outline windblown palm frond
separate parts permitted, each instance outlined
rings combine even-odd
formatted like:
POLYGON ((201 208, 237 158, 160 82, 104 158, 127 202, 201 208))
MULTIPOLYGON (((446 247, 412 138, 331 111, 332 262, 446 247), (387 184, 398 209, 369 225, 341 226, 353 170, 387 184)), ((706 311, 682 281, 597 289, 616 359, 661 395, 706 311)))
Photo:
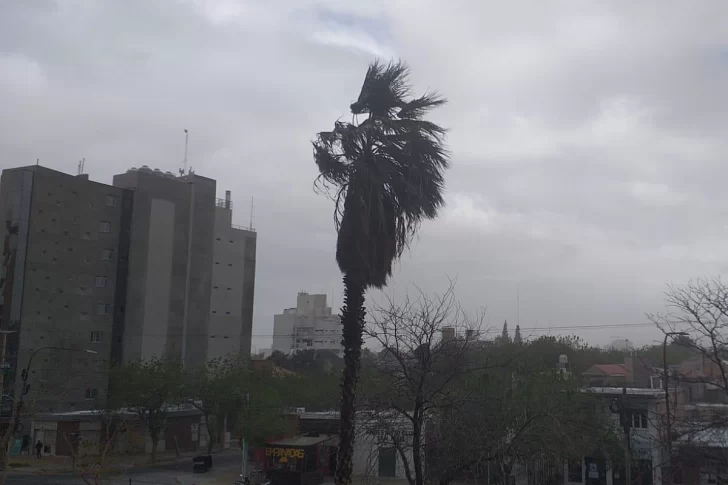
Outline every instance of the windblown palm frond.
POLYGON ((385 66, 376 62, 369 67, 358 100, 350 106, 354 115, 369 115, 360 123, 336 122, 333 131, 319 133, 314 143, 314 158, 320 170, 319 182, 335 189, 335 219, 338 231, 337 262, 342 272, 364 286, 383 287, 392 271, 392 265, 408 245, 423 219, 433 219, 443 205, 444 171, 449 166, 447 149, 444 145, 445 129, 422 118, 431 110, 445 103, 444 98, 433 92, 411 99, 407 65, 395 61, 385 66))

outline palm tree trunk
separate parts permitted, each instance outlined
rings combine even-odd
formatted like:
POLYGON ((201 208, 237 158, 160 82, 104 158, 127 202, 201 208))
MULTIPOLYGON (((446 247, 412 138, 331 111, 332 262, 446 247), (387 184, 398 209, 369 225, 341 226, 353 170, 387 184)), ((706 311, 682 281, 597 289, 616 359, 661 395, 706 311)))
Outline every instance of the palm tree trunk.
POLYGON ((344 362, 340 411, 339 438, 335 476, 335 485, 350 485, 352 480, 354 446, 355 436, 355 407, 356 387, 360 364, 363 329, 365 314, 364 302, 365 287, 355 282, 353 278, 344 275, 344 301, 341 317, 343 328, 344 362))

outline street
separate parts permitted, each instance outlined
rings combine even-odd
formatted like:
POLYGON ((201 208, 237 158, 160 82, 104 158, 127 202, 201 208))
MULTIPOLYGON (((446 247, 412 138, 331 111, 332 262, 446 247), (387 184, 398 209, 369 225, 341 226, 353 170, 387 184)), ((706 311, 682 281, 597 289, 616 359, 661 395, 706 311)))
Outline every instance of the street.
MULTIPOLYGON (((209 481, 222 474, 229 474, 237 470, 241 464, 241 456, 239 450, 230 450, 223 453, 213 455, 213 469, 205 474, 192 474, 192 458, 183 459, 161 464, 134 468, 103 482, 112 485, 128 485, 131 478, 131 485, 163 485, 192 484, 198 481, 202 483, 209 481)), ((79 477, 69 474, 37 475, 14 473, 9 473, 6 484, 11 485, 77 485, 86 483, 79 477)))

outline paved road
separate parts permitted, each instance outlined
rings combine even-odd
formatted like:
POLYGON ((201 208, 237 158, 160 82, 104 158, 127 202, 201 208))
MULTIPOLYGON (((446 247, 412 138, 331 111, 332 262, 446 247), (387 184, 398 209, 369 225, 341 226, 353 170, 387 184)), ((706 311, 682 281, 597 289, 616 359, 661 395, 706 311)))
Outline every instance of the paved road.
MULTIPOLYGON (((170 462, 152 466, 136 467, 113 479, 112 485, 127 485, 130 478, 133 485, 173 485, 177 483, 175 478, 181 476, 192 476, 191 458, 181 461, 170 462)), ((12 474, 8 473, 6 485, 79 485, 84 484, 83 480, 68 474, 46 475, 12 474)), ((224 453, 213 455, 213 472, 221 470, 228 471, 238 466, 241 462, 240 452, 229 451, 224 453)), ((197 476, 206 477, 211 474, 197 476)))

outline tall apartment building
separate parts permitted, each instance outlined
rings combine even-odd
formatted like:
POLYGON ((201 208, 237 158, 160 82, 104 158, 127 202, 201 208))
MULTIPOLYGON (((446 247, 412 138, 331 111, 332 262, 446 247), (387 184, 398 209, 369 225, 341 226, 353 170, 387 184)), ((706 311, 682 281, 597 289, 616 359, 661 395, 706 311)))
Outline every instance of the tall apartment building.
POLYGON ((224 199, 218 199, 215 207, 213 253, 214 264, 212 270, 212 288, 210 302, 211 313, 208 331, 208 359, 219 357, 243 351, 249 354, 251 346, 253 315, 254 287, 256 260, 256 233, 250 229, 232 224, 232 204, 230 191, 226 191, 224 199))
POLYGON ((0 182, 0 214, 3 218, 2 230, 5 243, 4 285, 1 329, 9 331, 4 358, 7 369, 3 381, 2 411, 8 415, 12 402, 5 395, 19 396, 20 370, 26 367, 31 356, 36 352, 28 381, 31 387, 27 400, 41 410, 83 409, 101 399, 107 387, 109 360, 121 354, 119 334, 124 318, 125 286, 122 281, 128 253, 129 235, 125 229, 131 208, 131 192, 37 166, 4 170, 0 182), (53 347, 73 350, 59 350, 45 347, 53 347))
POLYGON ((332 315, 331 307, 327 307, 327 296, 323 294, 310 294, 303 292, 297 294, 297 307, 287 309, 281 314, 274 315, 274 332, 272 349, 283 352, 287 354, 301 350, 328 350, 343 356, 343 350, 341 344, 341 324, 339 315, 332 315))
MULTIPOLYGON (((228 351, 249 353, 255 268, 255 232, 232 227, 231 201, 216 200, 216 181, 193 174, 178 176, 145 167, 114 176, 113 186, 89 181, 87 175, 73 176, 38 166, 4 170, 0 184, 0 214, 4 216, 3 237, 6 244, 4 278, 0 283, 3 299, 0 330, 10 330, 5 356, 8 371, 1 385, 8 391, 19 385, 20 373, 35 350, 50 346, 69 350, 46 349, 35 356, 29 381, 40 409, 57 411, 93 407, 106 395, 109 364, 168 355, 191 367, 228 351), (214 287, 232 288, 224 301, 218 301, 214 287), (217 336, 227 336, 237 343, 221 349, 217 336), (224 274, 217 271, 220 261, 227 265, 224 274), (228 246, 218 244, 225 235, 228 246)), ((9 398, 1 404, 7 413, 9 398)))
POLYGON ((207 329, 210 313, 211 276, 213 263, 213 239, 216 181, 193 174, 181 177, 144 167, 114 176, 113 185, 134 191, 127 286, 127 303, 123 342, 123 358, 125 362, 167 355, 178 357, 187 366, 195 366, 206 362, 207 344, 207 329))

